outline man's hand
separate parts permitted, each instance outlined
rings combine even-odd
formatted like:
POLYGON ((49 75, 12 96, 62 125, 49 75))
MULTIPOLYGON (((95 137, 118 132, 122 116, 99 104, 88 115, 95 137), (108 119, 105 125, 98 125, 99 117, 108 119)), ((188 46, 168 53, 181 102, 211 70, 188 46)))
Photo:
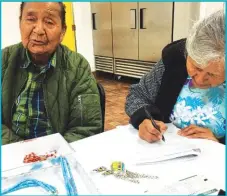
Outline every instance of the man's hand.
POLYGON ((213 133, 210 129, 201 127, 195 125, 191 125, 187 127, 183 129, 182 129, 179 131, 178 132, 179 135, 190 138, 197 138, 213 140, 214 141, 219 142, 217 138, 215 137, 213 133))
POLYGON ((145 119, 139 126, 139 137, 144 140, 150 143, 158 141, 162 139, 162 134, 167 130, 167 126, 161 121, 159 121, 155 120, 156 124, 159 126, 161 133, 156 129, 154 127, 151 122, 151 120, 145 119))

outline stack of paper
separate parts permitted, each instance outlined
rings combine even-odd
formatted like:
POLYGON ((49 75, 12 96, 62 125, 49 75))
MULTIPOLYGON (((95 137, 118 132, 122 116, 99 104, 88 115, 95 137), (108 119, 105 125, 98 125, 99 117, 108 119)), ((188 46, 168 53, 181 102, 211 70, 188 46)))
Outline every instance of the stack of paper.
POLYGON ((150 144, 146 142, 138 142, 135 148, 135 151, 130 153, 131 159, 130 157, 131 164, 140 165, 142 165, 158 163, 166 161, 176 161, 174 160, 180 161, 180 160, 184 161, 188 159, 194 158, 200 155, 201 151, 201 149, 193 143, 192 143, 190 139, 181 136, 177 134, 178 128, 171 124, 168 124, 168 128, 167 130, 164 134, 165 138, 165 142, 163 141, 159 141, 155 143, 150 144))
POLYGON ((175 150, 169 149, 166 151, 154 156, 147 156, 139 157, 139 159, 134 163, 137 165, 153 164, 165 161, 171 161, 179 159, 183 159, 182 160, 194 158, 200 154, 201 152, 202 151, 198 148, 190 148, 186 149, 173 149, 175 150))
POLYGON ((154 194, 163 195, 218 195, 218 191, 221 190, 215 184, 215 183, 205 177, 201 175, 193 175, 195 176, 190 176, 175 182, 169 185, 165 186, 158 192, 154 194))

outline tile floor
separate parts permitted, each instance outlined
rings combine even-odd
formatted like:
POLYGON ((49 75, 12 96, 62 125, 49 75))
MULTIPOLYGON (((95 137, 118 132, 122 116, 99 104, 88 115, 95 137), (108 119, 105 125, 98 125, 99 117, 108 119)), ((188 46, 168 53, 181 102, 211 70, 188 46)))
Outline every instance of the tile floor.
POLYGON ((96 78, 103 86, 105 90, 106 96, 106 104, 105 121, 105 125, 104 129, 105 131, 113 129, 117 126, 120 125, 124 125, 128 124, 129 120, 129 118, 125 112, 125 105, 126 97, 128 93, 129 86, 134 83, 138 83, 139 80, 137 79, 122 77, 119 80, 111 74, 100 72, 95 72, 94 74, 96 78))

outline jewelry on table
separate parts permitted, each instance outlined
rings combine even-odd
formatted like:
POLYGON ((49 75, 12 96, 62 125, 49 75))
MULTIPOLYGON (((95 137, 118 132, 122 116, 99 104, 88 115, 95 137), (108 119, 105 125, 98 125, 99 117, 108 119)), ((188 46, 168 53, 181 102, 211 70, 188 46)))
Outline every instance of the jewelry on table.
POLYGON ((116 161, 118 162, 113 162, 111 165, 111 170, 108 170, 106 167, 102 166, 95 169, 93 171, 100 173, 104 176, 108 176, 112 175, 117 178, 120 179, 129 181, 135 183, 140 183, 140 181, 138 179, 144 178, 149 179, 158 179, 158 176, 149 175, 145 174, 141 174, 136 172, 132 172, 128 170, 125 169, 125 164, 122 162, 116 161))
POLYGON ((105 176, 106 176, 114 174, 115 173, 111 170, 107 170, 103 173, 101 174, 105 176))
POLYGON ((131 178, 141 178, 154 179, 158 179, 158 176, 149 175, 145 174, 141 174, 136 172, 133 172, 126 170, 126 175, 130 177, 131 178))
MULTIPOLYGON (((72 175, 71 169, 68 161, 65 157, 59 156, 61 157, 56 158, 54 163, 60 164, 62 171, 63 176, 66 190, 67 191, 67 195, 78 195, 76 185, 74 179, 72 175)), ((35 187, 41 187, 51 194, 58 194, 57 189, 53 186, 43 182, 33 179, 26 179, 12 187, 7 189, 2 192, 2 194, 7 194, 24 188, 35 187)))
POLYGON ((44 161, 50 158, 55 158, 56 156, 57 151, 55 149, 53 152, 47 153, 44 155, 38 155, 33 152, 25 156, 23 162, 25 163, 29 163, 41 161, 44 161))
POLYGON ((56 195, 58 194, 57 189, 53 186, 48 184, 41 181, 40 181, 33 179, 26 179, 28 180, 24 180, 12 187, 7 189, 3 190, 2 194, 6 194, 20 190, 25 188, 36 187, 40 187, 47 191, 47 192, 53 194, 51 195, 56 195))
POLYGON ((76 185, 73 177, 72 174, 69 163, 68 162, 66 158, 61 156, 60 158, 59 156, 63 175, 65 183, 65 187, 67 191, 67 194, 70 195, 78 195, 76 185))
POLYGON ((132 178, 128 177, 125 173, 114 173, 114 176, 119 179, 129 181, 133 183, 139 184, 141 182, 139 180, 132 178))
POLYGON ((111 164, 111 170, 115 172, 124 172, 125 170, 125 164, 122 162, 116 162, 118 161, 114 162, 111 164))
POLYGON ((93 170, 93 171, 98 172, 108 171, 107 170, 107 168, 102 166, 100 167, 99 167, 93 170))

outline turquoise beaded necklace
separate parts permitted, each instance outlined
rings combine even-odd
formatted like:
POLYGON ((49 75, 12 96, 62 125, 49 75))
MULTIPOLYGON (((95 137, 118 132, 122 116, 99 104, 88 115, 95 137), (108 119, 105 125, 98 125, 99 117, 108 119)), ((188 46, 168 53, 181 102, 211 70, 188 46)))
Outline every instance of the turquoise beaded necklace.
MULTIPOLYGON (((38 180, 32 179, 26 179, 17 184, 12 187, 5 190, 3 190, 2 194, 6 194, 20 190, 25 188, 36 187, 40 187, 42 188, 53 195, 54 195, 58 194, 57 189, 53 186, 38 180)), ((57 158, 60 163, 62 169, 62 173, 64 178, 65 186, 67 193, 67 195, 78 195, 76 185, 72 175, 71 169, 67 159, 65 157, 59 156, 61 157, 57 158)))
POLYGON ((78 195, 77 192, 77 190, 74 179, 73 178, 71 171, 71 169, 67 160, 65 157, 60 157, 60 164, 61 162, 62 171, 65 183, 65 187, 67 191, 67 194, 70 195, 78 195))
POLYGON ((22 181, 16 185, 3 191, 2 193, 3 195, 6 194, 20 190, 25 188, 36 187, 41 187, 49 193, 54 194, 54 195, 57 194, 57 189, 53 186, 43 182, 33 179, 27 179, 22 181))

